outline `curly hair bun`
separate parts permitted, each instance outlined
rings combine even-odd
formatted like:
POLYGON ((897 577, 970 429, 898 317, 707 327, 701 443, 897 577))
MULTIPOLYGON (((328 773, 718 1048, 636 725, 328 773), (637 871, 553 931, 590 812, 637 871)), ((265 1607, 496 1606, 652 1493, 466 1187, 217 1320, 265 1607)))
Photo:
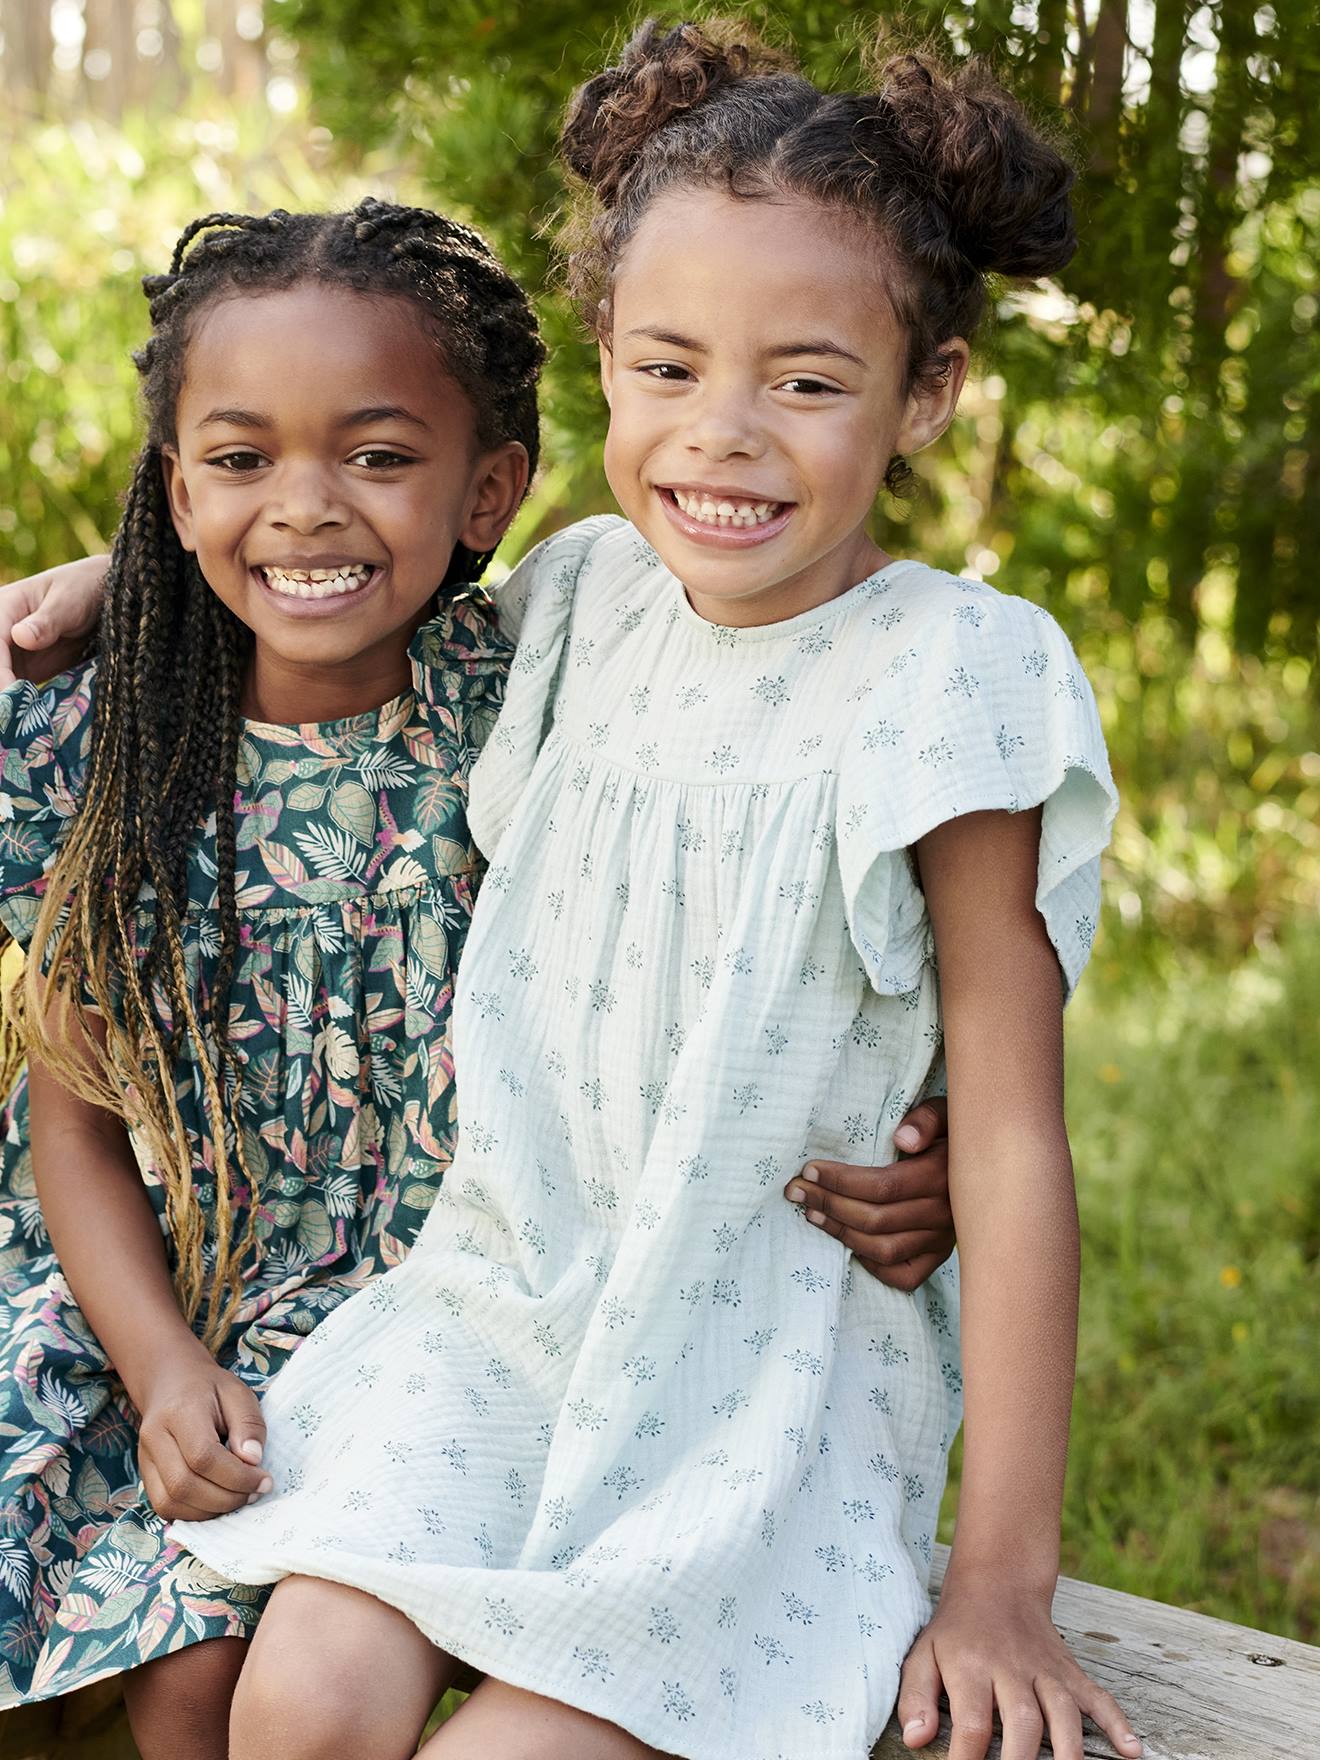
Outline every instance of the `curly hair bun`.
POLYGON ((1075 253, 1076 236, 1069 194, 1075 178, 1074 169, 1028 117, 1017 100, 1001 86, 983 62, 974 58, 951 69, 918 52, 892 56, 879 68, 877 101, 918 165, 924 168, 937 204, 947 219, 948 241, 977 272, 1013 277, 1036 277, 1060 270, 1075 253))
POLYGON ((561 153, 566 166, 608 206, 614 203, 647 142, 676 117, 692 112, 717 93, 746 78, 785 70, 792 63, 766 45, 752 38, 735 21, 713 20, 700 25, 689 22, 668 28, 649 18, 627 43, 618 62, 578 88, 561 135, 561 153))

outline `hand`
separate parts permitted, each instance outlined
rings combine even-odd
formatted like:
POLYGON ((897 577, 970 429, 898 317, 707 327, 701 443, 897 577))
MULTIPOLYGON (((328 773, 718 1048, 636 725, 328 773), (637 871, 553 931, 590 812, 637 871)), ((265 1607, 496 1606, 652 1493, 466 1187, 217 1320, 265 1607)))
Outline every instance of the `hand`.
POLYGON ((138 1455, 140 1475, 152 1508, 165 1520, 203 1520, 235 1509, 271 1489, 272 1479, 259 1465, 266 1433, 258 1401, 250 1387, 215 1363, 199 1346, 167 1361, 144 1397, 138 1455))
POLYGON ((984 1760, 993 1732, 993 1714, 997 1710, 1003 1730, 1001 1760, 1036 1760, 1046 1730, 1056 1760, 1083 1760, 1081 1713, 1085 1713, 1105 1732, 1119 1754, 1136 1757, 1143 1749, 1118 1703, 1080 1668, 1050 1621, 1051 1594, 1004 1581, 999 1575, 992 1581, 981 1576, 960 1587, 948 1580, 934 1618, 918 1636, 903 1665, 897 1713, 907 1748, 924 1748, 940 1731, 939 1698, 942 1686, 949 1702, 953 1730, 947 1760, 984 1760))
POLYGON ((87 639, 99 620, 107 558, 99 556, 76 561, 0 586, 0 688, 5 688, 21 677, 40 683, 75 665, 85 654, 87 639))
POLYGON ((890 1287, 911 1293, 954 1251, 955 1235, 948 1195, 947 1101, 936 1096, 911 1110, 895 1132, 895 1146, 908 1153, 904 1159, 884 1167, 856 1167, 834 1162, 812 1161, 785 1189, 789 1200, 806 1205, 806 1218, 850 1249, 863 1269, 890 1287))

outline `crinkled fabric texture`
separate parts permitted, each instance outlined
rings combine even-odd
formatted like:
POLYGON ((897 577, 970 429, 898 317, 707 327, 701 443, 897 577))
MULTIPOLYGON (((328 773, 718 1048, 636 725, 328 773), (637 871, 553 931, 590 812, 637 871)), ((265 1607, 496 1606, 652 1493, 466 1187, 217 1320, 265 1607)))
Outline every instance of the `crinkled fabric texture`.
POLYGON ((454 1004, 461 1126, 455 1164, 411 1258, 335 1313, 266 1395, 276 1493, 219 1521, 175 1529, 207 1564, 248 1582, 305 1572, 351 1583, 402 1609, 436 1642, 496 1676, 615 1721, 661 1751, 695 1760, 863 1760, 890 1714, 903 1655, 928 1614, 928 1569, 947 1456, 961 1411, 955 1263, 911 1296, 882 1286, 782 1200, 781 1186, 809 1155, 875 1163, 890 1157, 893 1127, 936 1070, 942 1027, 929 931, 907 846, 941 819, 979 809, 1045 807, 1038 902, 1070 982, 1086 957, 1114 798, 1092 695, 1058 626, 1025 602, 901 561, 815 611, 773 626, 741 630, 709 625, 630 526, 608 519, 572 528, 531 555, 506 592, 524 622, 505 709, 472 780, 473 835, 492 860, 454 1004))
MULTIPOLYGON (((260 1179, 258 1239, 245 1274, 248 1294, 218 1359, 258 1391, 343 1298, 403 1259, 429 1210, 452 1147, 453 1086, 447 1029, 454 970, 466 934, 479 867, 466 824, 467 772, 497 713, 510 652, 480 601, 459 603, 419 633, 412 650, 414 689, 376 712, 335 723, 286 727, 249 723, 241 746, 238 833, 242 951, 233 982, 232 1035, 243 1056, 248 1156, 260 1179)), ((41 1224, 28 1147, 26 1085, 22 1082, 7 1106, 0 1174, 0 1706, 58 1695, 206 1638, 248 1633, 267 1592, 230 1584, 167 1539, 138 1482, 136 1414, 70 1294, 41 1224)), ((85 767, 96 668, 88 666, 39 691, 21 683, 0 697, 0 918, 25 944, 35 921, 47 867, 77 801, 85 767)), ((201 835, 192 864, 184 939, 195 985, 209 982, 217 945, 212 837, 201 835)), ((185 1079, 179 1088, 203 1207, 214 1205, 200 1085, 185 1079)), ((154 1208, 163 1216, 163 1194, 148 1165, 143 1173, 154 1208)))

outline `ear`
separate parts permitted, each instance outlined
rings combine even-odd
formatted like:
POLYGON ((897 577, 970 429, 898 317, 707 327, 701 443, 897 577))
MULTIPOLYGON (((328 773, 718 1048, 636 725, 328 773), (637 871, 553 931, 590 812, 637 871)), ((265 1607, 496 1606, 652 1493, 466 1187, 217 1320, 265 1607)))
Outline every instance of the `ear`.
POLYGON ((510 441, 480 456, 475 467, 465 523, 457 538, 469 550, 483 554, 496 548, 510 525, 521 504, 529 480, 529 456, 521 442, 510 441))
POLYGON ((598 332, 598 343, 600 363, 600 377, 602 388, 607 404, 611 403, 614 362, 610 341, 607 333, 602 330, 598 332))
POLYGON ((195 523, 191 500, 177 452, 174 448, 167 446, 161 448, 161 469, 172 520, 181 545, 187 551, 196 552, 195 523))
POLYGON ((942 343, 939 352, 949 363, 949 371, 944 384, 931 391, 914 391, 909 397, 901 426, 893 450, 904 456, 917 452, 937 439, 952 421, 968 371, 970 352, 967 342, 962 337, 953 337, 942 343))

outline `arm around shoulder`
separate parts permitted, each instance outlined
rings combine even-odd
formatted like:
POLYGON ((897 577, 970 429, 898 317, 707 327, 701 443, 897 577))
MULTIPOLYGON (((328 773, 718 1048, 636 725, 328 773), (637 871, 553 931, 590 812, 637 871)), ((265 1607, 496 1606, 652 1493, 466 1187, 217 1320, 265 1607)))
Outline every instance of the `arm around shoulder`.
POLYGON ((85 655, 89 639, 99 618, 109 557, 101 555, 59 564, 40 573, 0 585, 0 689, 21 678, 40 683, 77 664, 85 655))

